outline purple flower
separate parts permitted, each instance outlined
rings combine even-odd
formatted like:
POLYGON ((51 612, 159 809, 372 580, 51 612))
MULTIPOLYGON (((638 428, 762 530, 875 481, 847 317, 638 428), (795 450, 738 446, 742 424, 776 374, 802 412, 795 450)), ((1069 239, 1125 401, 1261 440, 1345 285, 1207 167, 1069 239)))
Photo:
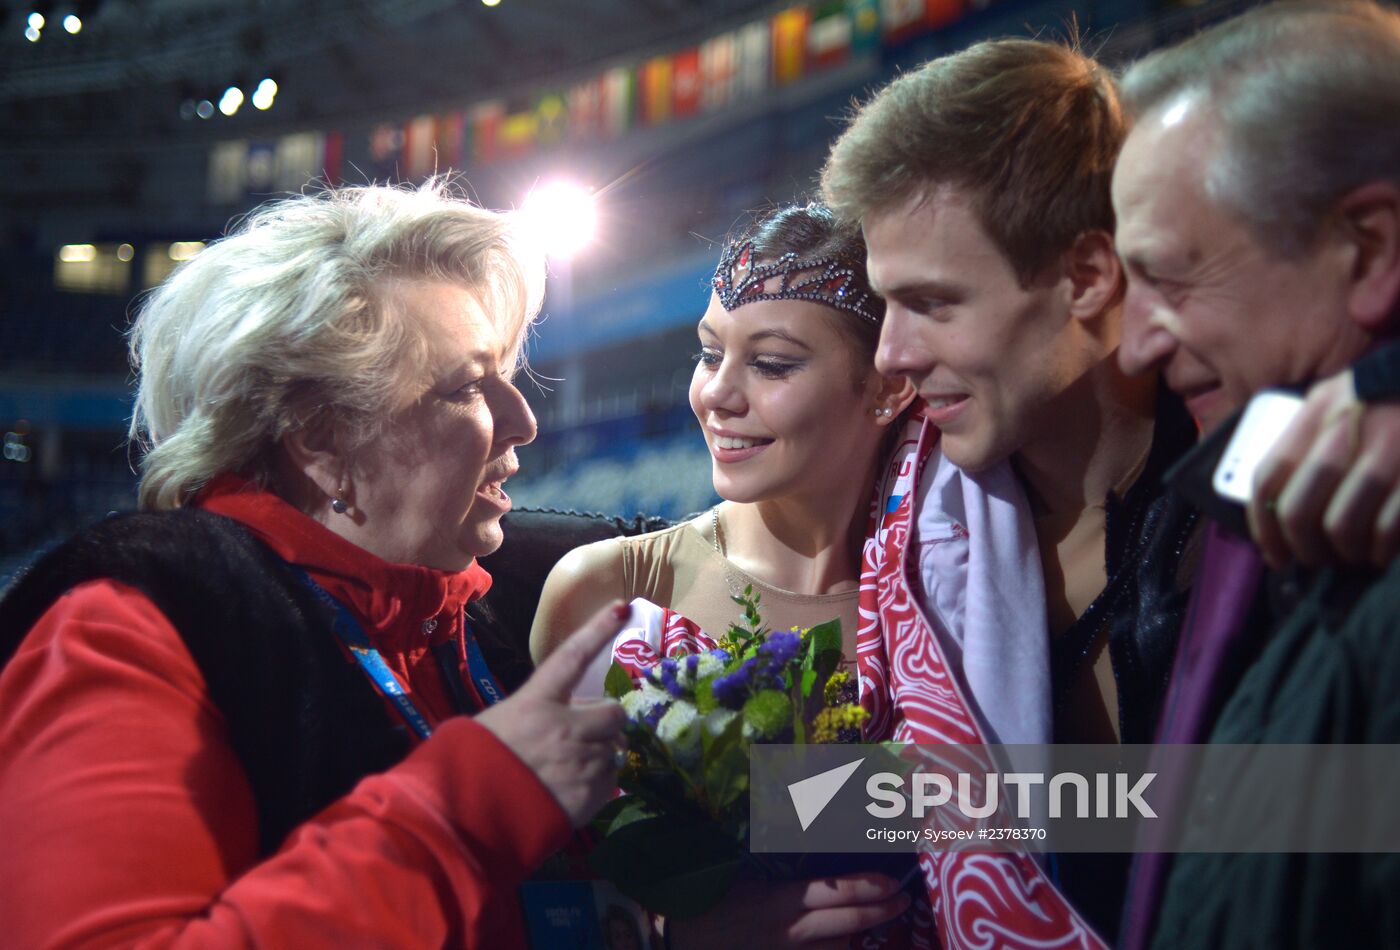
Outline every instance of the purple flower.
POLYGON ((685 688, 678 682, 677 675, 679 669, 677 660, 673 658, 664 658, 657 667, 653 668, 652 673, 653 680, 662 687, 674 698, 680 698, 686 694, 685 688))
POLYGON ((775 673, 777 667, 784 666, 795 658, 801 646, 801 634, 794 632, 774 632, 768 636, 767 640, 758 650, 758 654, 768 658, 775 673))
POLYGON ((650 729, 655 730, 659 722, 668 710, 667 706, 663 704, 656 704, 649 709, 642 719, 642 723, 650 729))
POLYGON ((739 668, 731 673, 717 677, 712 684, 713 695, 718 703, 727 709, 738 710, 742 708, 753 683, 755 675, 759 669, 758 657, 752 657, 743 662, 739 668))

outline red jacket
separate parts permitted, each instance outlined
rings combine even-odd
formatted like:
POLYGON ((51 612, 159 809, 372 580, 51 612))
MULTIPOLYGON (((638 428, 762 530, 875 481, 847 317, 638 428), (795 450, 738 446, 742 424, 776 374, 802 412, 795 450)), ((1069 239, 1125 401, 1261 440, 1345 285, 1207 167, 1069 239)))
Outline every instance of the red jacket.
POLYGON ((0 938, 9 947, 78 946, 523 947, 524 929, 515 889, 534 867, 569 841, 569 821, 551 794, 513 753, 469 718, 455 716, 430 644, 462 636, 462 606, 488 588, 490 578, 478 566, 457 574, 381 561, 264 492, 228 478, 217 481, 199 502, 204 509, 235 518, 349 607, 436 732, 392 770, 368 778, 290 835, 278 853, 258 864, 256 816, 250 789, 197 667, 171 624, 142 593, 111 581, 84 583, 57 601, 34 626, 0 676, 0 938))

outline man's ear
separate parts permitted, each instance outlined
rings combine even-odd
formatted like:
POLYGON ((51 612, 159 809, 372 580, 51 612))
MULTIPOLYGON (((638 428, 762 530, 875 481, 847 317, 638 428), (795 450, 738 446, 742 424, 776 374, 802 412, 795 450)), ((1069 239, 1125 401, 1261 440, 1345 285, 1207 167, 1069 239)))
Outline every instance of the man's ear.
POLYGON ((1068 281, 1070 314, 1078 320, 1094 320, 1121 300, 1124 287, 1122 269, 1111 235, 1102 230, 1091 230, 1078 235, 1064 256, 1064 274, 1068 281))
POLYGON ((281 446, 288 464, 318 491, 328 504, 345 488, 347 464, 338 447, 338 439, 333 425, 324 419, 291 431, 282 437, 281 446))
POLYGON ((888 377, 879 375, 875 401, 876 405, 892 411, 876 416, 877 425, 886 425, 898 418, 917 396, 917 390, 909 379, 903 376, 888 377))
POLYGON ((1383 329, 1400 314, 1400 187, 1391 182, 1377 181, 1358 187, 1343 197, 1337 206, 1342 239, 1350 255, 1350 271, 1348 277, 1348 305, 1351 318, 1364 329, 1374 333, 1383 329))

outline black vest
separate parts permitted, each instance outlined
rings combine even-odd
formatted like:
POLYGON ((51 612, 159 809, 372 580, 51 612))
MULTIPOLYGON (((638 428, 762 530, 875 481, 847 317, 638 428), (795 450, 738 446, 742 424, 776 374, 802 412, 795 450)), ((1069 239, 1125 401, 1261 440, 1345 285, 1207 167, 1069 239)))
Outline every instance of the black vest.
POLYGON ((107 578, 141 590, 179 632, 208 685, 210 697, 225 718, 229 742, 247 774, 258 812, 261 853, 275 852, 289 831, 349 791, 360 778, 390 767, 408 752, 406 729, 391 718, 369 680, 340 650, 328 611, 283 560, 234 520, 192 508, 173 511, 112 516, 46 554, 17 580, 0 601, 0 665, 7 663, 32 625, 65 592, 86 581, 107 578))

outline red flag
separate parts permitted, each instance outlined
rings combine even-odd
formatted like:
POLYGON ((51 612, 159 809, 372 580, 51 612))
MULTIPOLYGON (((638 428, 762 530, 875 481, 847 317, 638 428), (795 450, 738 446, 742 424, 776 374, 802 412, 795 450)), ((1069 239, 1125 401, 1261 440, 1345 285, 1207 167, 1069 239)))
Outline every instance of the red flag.
POLYGON ((325 134, 322 164, 322 174, 328 186, 337 186, 342 183, 341 174, 341 166, 343 155, 343 134, 338 131, 332 131, 325 134))
POLYGON ((677 53, 673 56, 672 97, 673 114, 678 118, 691 115, 699 111, 701 99, 700 52, 697 46, 677 53))
POLYGON ((460 167, 462 160, 462 148, 464 117, 462 111, 453 111, 437 117, 434 127, 434 146, 437 156, 437 167, 440 172, 460 167))
POLYGON ((411 119, 405 124, 402 156, 403 174, 406 179, 415 179, 427 177, 437 169, 437 157, 434 149, 435 137, 433 116, 426 114, 411 119))
POLYGON ((495 160, 500 154, 499 139, 500 126, 505 116, 505 103, 499 100, 492 100, 480 104, 473 109, 471 114, 473 153, 475 159, 484 163, 495 160))
POLYGON ((960 19, 965 11, 965 0, 925 0, 925 15, 924 20, 926 27, 932 30, 948 25, 960 19))

